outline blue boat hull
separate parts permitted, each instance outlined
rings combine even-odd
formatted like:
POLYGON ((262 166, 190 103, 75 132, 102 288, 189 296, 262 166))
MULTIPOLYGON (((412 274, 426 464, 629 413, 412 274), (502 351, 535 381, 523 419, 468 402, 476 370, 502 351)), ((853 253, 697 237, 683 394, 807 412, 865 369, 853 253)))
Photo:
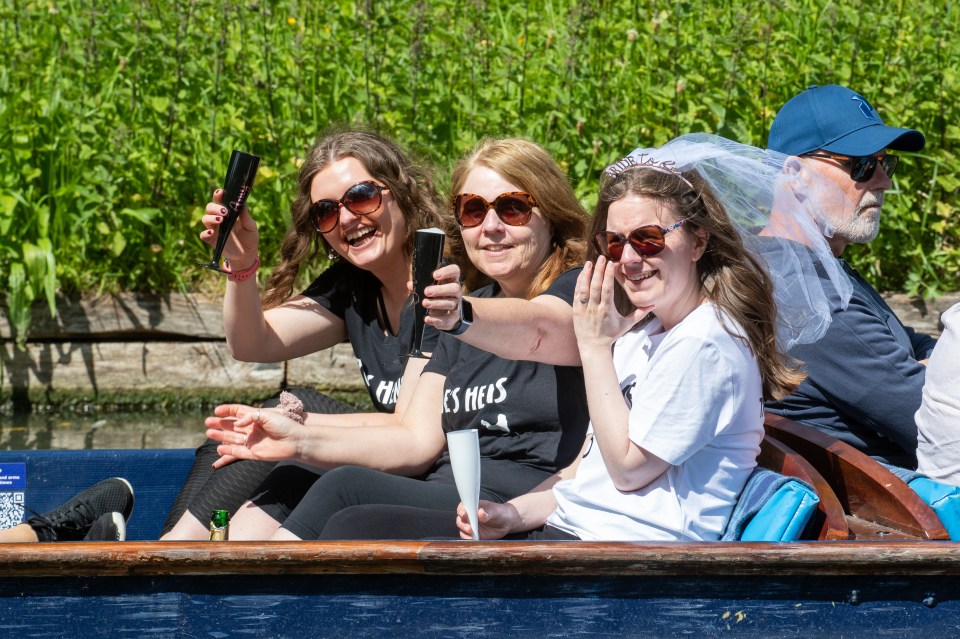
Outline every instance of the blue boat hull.
POLYGON ((739 637, 950 637, 960 635, 960 610, 954 578, 941 577, 921 580, 872 578, 790 578, 498 577, 338 575, 236 577, 227 576, 5 579, 0 587, 0 631, 4 637, 412 637, 451 637, 503 639, 507 637, 714 637, 734 634, 739 637), (921 602, 935 591, 938 603, 931 609, 921 602), (860 604, 854 605, 848 600, 855 590, 860 604))

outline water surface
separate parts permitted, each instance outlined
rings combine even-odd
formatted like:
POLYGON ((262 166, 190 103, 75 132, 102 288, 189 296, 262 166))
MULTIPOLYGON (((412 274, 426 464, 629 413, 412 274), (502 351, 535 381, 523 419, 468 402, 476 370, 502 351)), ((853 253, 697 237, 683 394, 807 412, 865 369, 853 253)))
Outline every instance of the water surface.
POLYGON ((47 449, 64 450, 87 449, 141 449, 164 448, 194 448, 205 440, 203 423, 204 417, 210 413, 204 410, 176 413, 156 413, 119 412, 96 414, 33 414, 22 416, 0 416, 0 450, 47 449))

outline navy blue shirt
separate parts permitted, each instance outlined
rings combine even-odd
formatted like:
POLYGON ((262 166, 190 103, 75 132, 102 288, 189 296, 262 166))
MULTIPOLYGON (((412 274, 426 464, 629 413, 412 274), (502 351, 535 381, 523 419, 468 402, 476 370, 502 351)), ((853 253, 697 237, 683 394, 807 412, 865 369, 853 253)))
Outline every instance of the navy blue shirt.
POLYGON ((802 361, 808 377, 792 395, 767 405, 767 410, 805 424, 814 426, 870 455, 899 466, 916 468, 917 429, 913 415, 920 406, 926 368, 917 361, 929 357, 937 340, 903 325, 875 289, 841 259, 843 269, 853 285, 853 293, 846 309, 840 309, 839 299, 828 279, 821 279, 831 297, 832 321, 824 337, 812 344, 797 345, 789 354, 802 361))

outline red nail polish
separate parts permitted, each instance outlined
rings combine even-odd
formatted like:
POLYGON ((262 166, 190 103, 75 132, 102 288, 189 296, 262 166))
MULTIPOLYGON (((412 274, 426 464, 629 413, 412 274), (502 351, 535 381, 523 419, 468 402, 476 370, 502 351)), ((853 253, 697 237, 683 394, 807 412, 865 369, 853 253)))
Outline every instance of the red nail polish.
POLYGON ((226 216, 228 213, 227 209, 225 207, 221 207, 220 211, 221 213, 221 215, 226 216))

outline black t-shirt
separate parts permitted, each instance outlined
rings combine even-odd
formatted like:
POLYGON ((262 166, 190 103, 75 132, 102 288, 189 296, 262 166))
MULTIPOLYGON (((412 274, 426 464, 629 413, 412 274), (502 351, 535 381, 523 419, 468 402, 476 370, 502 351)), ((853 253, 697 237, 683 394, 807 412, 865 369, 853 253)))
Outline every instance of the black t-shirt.
MULTIPOLYGON (((339 261, 319 275, 303 293, 344 321, 346 332, 358 362, 365 385, 377 411, 390 413, 394 412, 401 380, 412 344, 415 318, 412 296, 406 301, 400 316, 400 324, 395 335, 381 325, 378 319, 378 307, 382 304, 381 283, 374 275, 347 262, 339 261)), ((423 351, 430 353, 436 348, 438 333, 435 328, 426 325, 423 337, 423 351)))
MULTIPOLYGON (((482 489, 498 495, 503 501, 527 492, 552 474, 571 463, 582 447, 589 419, 582 368, 557 366, 525 361, 506 360, 466 344, 442 333, 437 348, 424 371, 445 375, 442 424, 445 431, 476 428, 479 435, 482 489)), ((546 292, 571 303, 579 269, 572 269, 558 277, 546 292)), ((427 479, 454 483, 448 454, 444 452, 427 479)), ((494 297, 495 289, 492 285, 477 290, 472 297, 494 297)))

